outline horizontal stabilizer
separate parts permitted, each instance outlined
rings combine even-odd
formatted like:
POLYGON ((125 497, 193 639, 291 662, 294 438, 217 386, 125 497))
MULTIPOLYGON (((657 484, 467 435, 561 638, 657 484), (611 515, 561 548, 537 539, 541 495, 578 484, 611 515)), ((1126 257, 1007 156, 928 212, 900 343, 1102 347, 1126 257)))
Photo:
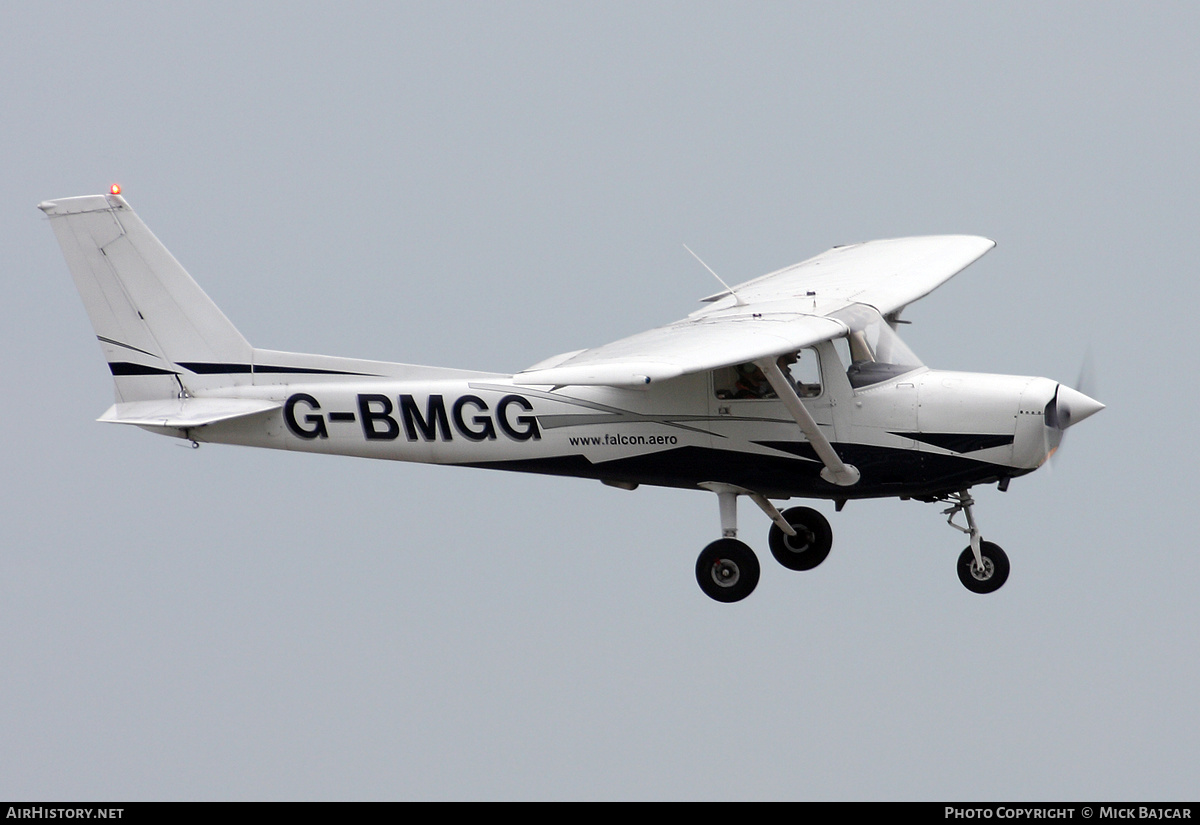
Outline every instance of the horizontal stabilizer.
POLYGON ((118 403, 109 408, 98 420, 102 422, 180 429, 189 429, 258 414, 281 408, 283 403, 268 400, 226 398, 178 398, 172 399, 118 403))

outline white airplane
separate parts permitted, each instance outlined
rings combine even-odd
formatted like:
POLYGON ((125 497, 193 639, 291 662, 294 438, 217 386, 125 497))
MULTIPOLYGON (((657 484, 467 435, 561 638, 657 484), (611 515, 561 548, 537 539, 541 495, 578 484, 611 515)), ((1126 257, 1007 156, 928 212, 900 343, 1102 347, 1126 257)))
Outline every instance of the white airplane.
POLYGON ((772 520, 768 544, 777 561, 791 570, 809 570, 824 561, 832 545, 832 530, 823 515, 807 507, 778 510, 772 500, 800 497, 833 500, 838 510, 850 499, 894 497, 944 503, 948 524, 970 536, 956 566, 962 583, 974 593, 994 592, 1006 582, 1010 563, 1000 547, 980 538, 970 493, 972 485, 995 483, 1005 491, 1011 479, 1036 470, 1055 451, 1066 429, 1105 406, 1068 386, 1043 378, 938 371, 926 368, 895 334, 899 313, 989 251, 993 241, 968 235, 904 238, 844 246, 705 298, 705 306, 682 320, 595 348, 560 354, 511 375, 256 349, 244 338, 112 187, 112 193, 43 202, 114 378, 116 401, 98 420, 131 425, 198 443, 219 443, 582 477, 631 490, 642 484, 706 490, 717 495, 722 536, 703 549, 695 566, 699 586, 713 600, 733 603, 751 594, 761 574, 756 554, 737 538, 737 498, 747 496, 772 520))

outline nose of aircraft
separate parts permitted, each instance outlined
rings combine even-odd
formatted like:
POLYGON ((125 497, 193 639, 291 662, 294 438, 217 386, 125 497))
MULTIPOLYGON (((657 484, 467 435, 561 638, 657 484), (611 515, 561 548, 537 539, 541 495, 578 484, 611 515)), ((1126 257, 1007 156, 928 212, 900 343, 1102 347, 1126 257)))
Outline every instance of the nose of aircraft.
POLYGON ((1047 405, 1045 411, 1045 424, 1061 431, 1087 418, 1105 408, 1104 404, 1084 394, 1060 383, 1057 387, 1055 395, 1047 405))

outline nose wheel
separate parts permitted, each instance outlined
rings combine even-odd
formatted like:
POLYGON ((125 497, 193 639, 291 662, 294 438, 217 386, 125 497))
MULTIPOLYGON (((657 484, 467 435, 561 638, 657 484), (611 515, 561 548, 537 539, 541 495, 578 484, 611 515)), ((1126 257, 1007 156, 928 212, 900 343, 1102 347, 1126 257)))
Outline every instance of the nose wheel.
POLYGON ((990 593, 1000 588, 1006 581, 1009 574, 1009 561, 1004 551, 994 543, 983 541, 980 547, 980 562, 976 561, 974 549, 967 547, 958 558, 957 569, 960 580, 967 589, 976 593, 990 593))

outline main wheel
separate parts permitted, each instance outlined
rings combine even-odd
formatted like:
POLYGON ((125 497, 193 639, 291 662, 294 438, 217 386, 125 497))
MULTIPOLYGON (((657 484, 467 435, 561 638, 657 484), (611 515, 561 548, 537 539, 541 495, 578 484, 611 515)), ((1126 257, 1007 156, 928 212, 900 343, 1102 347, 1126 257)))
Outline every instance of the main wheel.
POLYGON ((990 593, 999 589, 1007 580, 1010 570, 1009 558, 999 546, 991 542, 983 541, 980 548, 983 563, 982 568, 977 564, 972 549, 968 546, 959 557, 957 567, 959 579, 967 589, 976 593, 990 593))
POLYGON ((712 599, 726 603, 739 601, 747 597, 756 587, 760 574, 760 567, 756 555, 746 544, 735 539, 723 538, 711 543, 700 553, 696 566, 696 575, 700 588, 712 599))
POLYGON ((769 546, 776 560, 785 567, 792 570, 810 570, 819 565, 829 554, 832 544, 832 530, 827 520, 818 511, 805 507, 789 508, 781 515, 796 531, 796 536, 788 536, 774 523, 769 531, 769 546))

